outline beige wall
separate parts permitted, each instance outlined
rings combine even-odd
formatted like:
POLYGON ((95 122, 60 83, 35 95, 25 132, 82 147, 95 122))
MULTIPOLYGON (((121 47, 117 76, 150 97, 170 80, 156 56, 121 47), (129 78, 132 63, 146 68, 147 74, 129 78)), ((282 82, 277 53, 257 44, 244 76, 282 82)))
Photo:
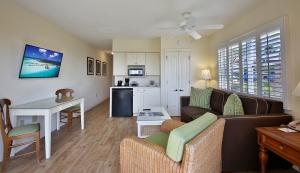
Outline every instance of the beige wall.
POLYGON ((115 52, 160 52, 160 39, 139 40, 137 39, 114 39, 113 42, 112 51, 115 52))
MULTIPOLYGON (((232 23, 228 25, 223 29, 218 32, 209 38, 210 56, 210 65, 213 70, 213 76, 216 77, 217 75, 217 46, 222 43, 230 40, 236 37, 246 33, 256 28, 273 21, 279 18, 284 16, 288 16, 289 20, 289 28, 290 46, 288 50, 290 53, 291 66, 290 67, 290 74, 287 75, 291 78, 291 82, 287 85, 291 85, 292 91, 296 86, 300 80, 299 66, 300 64, 300 48, 299 50, 300 42, 300 21, 299 23, 300 15, 300 9, 299 11, 300 4, 300 0, 269 0, 267 1, 251 11, 245 14, 232 23)), ((300 97, 292 96, 292 111, 285 111, 288 113, 292 114, 296 119, 300 119, 300 97)), ((214 87, 217 87, 217 82, 213 83, 214 87)))
MULTIPOLYGON (((96 49, 85 42, 75 37, 48 21, 26 9, 13 1, 9 0, 0 0, 0 79, 1 83, 0 88, 0 98, 7 98, 11 100, 12 106, 48 98, 55 97, 55 90, 62 88, 70 88, 74 89, 76 95, 80 95, 85 96, 85 111, 98 104, 109 97, 109 86, 111 85, 112 65, 112 60, 111 55, 108 55, 101 51, 96 49), (25 44, 29 44, 60 52, 62 52, 63 56, 60 73, 58 78, 39 79, 19 79, 19 73, 23 55, 25 44), (98 59, 108 64, 108 71, 106 76, 87 75, 87 57, 98 59)), ((44 128, 43 117, 38 117, 38 120, 41 124, 41 136, 44 136, 44 128)), ((31 117, 18 118, 17 126, 22 118, 26 124, 32 123, 31 117)), ((2 155, 2 142, 0 142, 0 155, 2 155)), ((56 122, 56 116, 52 116, 52 122, 56 122)), ((52 123, 52 129, 55 129, 56 124, 52 123)))

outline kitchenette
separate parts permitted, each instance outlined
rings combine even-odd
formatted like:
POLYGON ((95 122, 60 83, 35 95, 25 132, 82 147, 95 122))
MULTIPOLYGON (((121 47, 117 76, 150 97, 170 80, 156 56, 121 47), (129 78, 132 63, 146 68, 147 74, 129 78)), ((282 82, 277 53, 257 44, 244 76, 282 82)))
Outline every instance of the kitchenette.
POLYGON ((160 99, 161 95, 160 80, 160 53, 134 53, 114 53, 113 62, 113 67, 114 85, 110 89, 110 117, 116 117, 137 116, 139 108, 144 107, 153 107, 161 105, 160 99))

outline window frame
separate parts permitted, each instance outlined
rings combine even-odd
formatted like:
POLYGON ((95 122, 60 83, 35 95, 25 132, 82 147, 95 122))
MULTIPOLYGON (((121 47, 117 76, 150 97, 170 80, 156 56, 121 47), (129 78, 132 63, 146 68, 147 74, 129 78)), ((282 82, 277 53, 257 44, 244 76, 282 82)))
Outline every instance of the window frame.
POLYGON ((240 78, 240 89, 239 94, 257 97, 274 100, 282 101, 284 104, 284 109, 291 110, 292 102, 291 104, 292 99, 291 92, 292 91, 291 86, 291 74, 290 69, 291 69, 289 52, 289 40, 288 21, 288 17, 284 16, 274 21, 257 28, 249 32, 219 45, 217 48, 218 78, 217 76, 218 85, 218 89, 220 85, 219 80, 219 66, 220 68, 219 59, 219 50, 225 48, 226 48, 227 72, 227 89, 221 89, 227 91, 234 92, 236 91, 231 90, 230 86, 229 65, 229 47, 237 43, 239 47, 239 63, 240 70, 239 68, 240 78), (279 29, 280 29, 281 51, 281 63, 282 72, 281 70, 282 82, 282 98, 275 98, 262 96, 262 83, 261 62, 260 39, 260 35, 269 31, 279 29), (243 71, 244 71, 243 67, 242 42, 251 38, 255 38, 256 44, 256 54, 257 62, 256 66, 257 74, 257 95, 253 94, 244 93, 243 88, 244 81, 243 78, 243 71))

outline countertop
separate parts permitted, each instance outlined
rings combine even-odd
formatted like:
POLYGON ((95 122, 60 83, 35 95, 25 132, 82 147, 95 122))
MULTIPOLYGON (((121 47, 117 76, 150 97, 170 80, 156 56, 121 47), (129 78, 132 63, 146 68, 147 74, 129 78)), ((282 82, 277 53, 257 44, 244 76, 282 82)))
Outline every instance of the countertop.
POLYGON ((140 84, 137 86, 126 86, 122 85, 124 86, 119 86, 115 85, 110 88, 160 88, 160 86, 161 85, 157 84, 153 86, 152 85, 148 85, 144 84, 146 85, 140 84))

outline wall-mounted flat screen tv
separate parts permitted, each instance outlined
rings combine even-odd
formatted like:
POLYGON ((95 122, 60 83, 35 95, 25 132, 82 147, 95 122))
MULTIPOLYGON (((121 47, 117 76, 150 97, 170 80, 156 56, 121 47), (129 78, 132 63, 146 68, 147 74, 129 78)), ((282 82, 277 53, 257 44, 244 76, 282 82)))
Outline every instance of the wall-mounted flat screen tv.
POLYGON ((63 54, 59 52, 54 51, 38 47, 26 44, 24 52, 23 59, 20 71, 19 78, 47 78, 58 77, 59 75, 62 60, 63 54))

